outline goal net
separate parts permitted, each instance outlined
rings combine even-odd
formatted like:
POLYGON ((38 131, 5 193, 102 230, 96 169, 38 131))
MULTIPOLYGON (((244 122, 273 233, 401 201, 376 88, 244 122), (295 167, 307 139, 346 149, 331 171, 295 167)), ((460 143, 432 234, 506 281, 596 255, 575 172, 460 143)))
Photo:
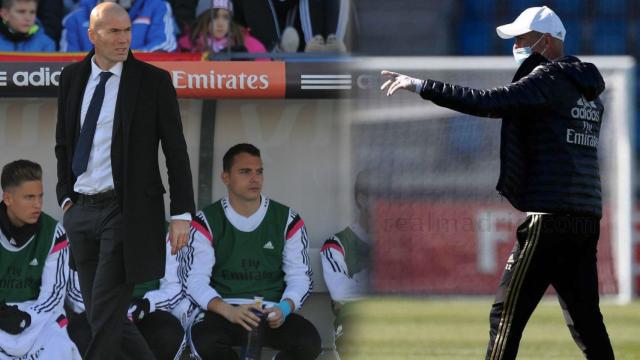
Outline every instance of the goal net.
MULTIPOLYGON (((490 88, 507 84, 515 72, 513 59, 506 57, 406 57, 402 58, 362 58, 354 70, 359 95, 350 107, 352 153, 354 168, 370 170, 369 188, 374 197, 372 215, 374 240, 372 287, 378 293, 445 295, 493 295, 514 242, 515 229, 524 219, 524 215, 515 209, 495 191, 499 170, 500 120, 477 118, 452 111, 422 100, 415 94, 403 91, 387 98, 380 90, 379 70, 387 69, 422 78, 430 78, 477 88, 490 88)), ((629 57, 586 57, 582 60, 595 63, 603 74, 607 87, 601 98, 605 107, 599 150, 604 213, 598 250, 599 287, 602 295, 626 302, 633 298, 632 261, 632 157, 634 104, 634 60, 629 57)))

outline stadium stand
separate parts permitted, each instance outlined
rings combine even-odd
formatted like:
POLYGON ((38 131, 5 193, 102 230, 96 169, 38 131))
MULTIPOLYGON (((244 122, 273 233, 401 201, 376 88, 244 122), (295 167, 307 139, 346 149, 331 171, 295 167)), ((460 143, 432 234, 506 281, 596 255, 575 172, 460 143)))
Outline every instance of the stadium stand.
MULTIPOLYGON (((132 23, 132 30, 131 49, 145 51, 174 51, 177 46, 175 35, 175 24, 170 5, 163 0, 138 0, 128 9, 132 23)), ((90 10, 99 2, 96 0, 81 0, 76 9, 63 18, 63 30, 60 42, 60 50, 68 52, 81 51, 89 51, 93 47, 89 40, 87 33, 90 10)))
POLYGON ((40 20, 48 36, 53 39, 56 44, 59 42, 62 29, 62 20, 64 11, 63 0, 48 0, 46 1, 39 1, 37 12, 37 16, 40 20))
POLYGON ((460 25, 459 36, 459 43, 465 55, 487 55, 487 49, 492 48, 495 41, 493 35, 490 31, 492 28, 491 24, 483 20, 469 20, 471 21, 466 21, 460 25))
POLYGON ((627 22, 623 21, 603 19, 599 19, 595 21, 593 29, 593 53, 600 55, 605 55, 624 54, 627 50, 627 22))
POLYGON ((39 52, 51 52, 57 50, 54 41, 46 34, 41 22, 33 15, 37 11, 38 1, 2 1, 0 5, 2 9, 0 27, 0 51, 39 52))
MULTIPOLYGON (((595 0, 595 10, 598 15, 615 17, 622 18, 626 17, 627 13, 628 1, 626 0, 595 0)), ((563 3, 563 1, 557 1, 554 3, 558 4, 563 3)), ((582 6, 578 6, 579 9, 582 6)))
POLYGON ((586 9, 584 6, 584 2, 580 0, 566 0, 564 1, 557 1, 553 3, 553 8, 554 6, 555 11, 563 16, 563 21, 567 21, 564 19, 580 17, 584 13, 586 9))
POLYGON ((195 19, 195 11, 198 1, 196 0, 169 0, 170 5, 172 6, 174 17, 180 33, 184 31, 185 27, 188 27, 195 19))
POLYGON ((181 36, 178 41, 178 45, 182 51, 208 51, 216 53, 223 52, 235 52, 266 53, 267 51, 263 44, 250 34, 249 30, 239 25, 233 17, 234 11, 233 3, 230 1, 225 1, 221 0, 213 2, 208 0, 204 1, 200 1, 196 10, 196 21, 194 27, 181 36), (218 23, 215 23, 220 19, 222 26, 218 23))

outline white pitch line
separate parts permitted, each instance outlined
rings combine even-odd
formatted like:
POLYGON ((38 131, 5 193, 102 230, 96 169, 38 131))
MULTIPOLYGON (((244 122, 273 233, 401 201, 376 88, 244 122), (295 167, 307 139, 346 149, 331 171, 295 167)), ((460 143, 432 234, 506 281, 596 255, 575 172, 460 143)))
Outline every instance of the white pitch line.
POLYGON ((352 84, 352 80, 302 80, 301 83, 304 84, 352 84))
POLYGON ((338 79, 351 79, 353 75, 348 74, 346 75, 342 74, 332 75, 313 75, 301 74, 301 78, 304 79, 329 79, 333 78, 338 79))
POLYGON ((301 88, 303 90, 347 90, 352 89, 352 85, 338 85, 334 86, 324 85, 302 85, 301 88))

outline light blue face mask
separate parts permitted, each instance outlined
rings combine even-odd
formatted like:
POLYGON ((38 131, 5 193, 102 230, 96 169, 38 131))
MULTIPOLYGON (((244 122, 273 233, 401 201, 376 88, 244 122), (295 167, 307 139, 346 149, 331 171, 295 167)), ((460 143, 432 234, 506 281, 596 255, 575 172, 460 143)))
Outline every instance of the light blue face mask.
MULTIPOLYGON (((532 53, 532 48, 536 46, 544 37, 544 35, 542 35, 532 46, 528 47, 515 48, 515 44, 513 50, 513 55, 516 63, 519 67, 532 53)), ((544 55, 545 50, 540 55, 544 55)))

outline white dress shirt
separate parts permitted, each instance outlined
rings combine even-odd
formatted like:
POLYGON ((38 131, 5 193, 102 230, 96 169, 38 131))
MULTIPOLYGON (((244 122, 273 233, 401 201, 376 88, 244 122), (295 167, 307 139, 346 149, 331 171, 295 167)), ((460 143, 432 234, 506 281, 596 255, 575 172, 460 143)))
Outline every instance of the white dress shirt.
MULTIPOLYGON (((113 129, 116 102, 123 66, 123 62, 119 62, 109 70, 113 75, 106 81, 104 101, 101 108, 96 127, 95 133, 86 171, 77 178, 74 187, 74 191, 81 194, 90 195, 101 193, 109 190, 114 189, 114 185, 111 164, 111 141, 113 129)), ((91 62, 92 70, 84 92, 81 110, 81 128, 84 123, 88 108, 94 92, 100 81, 100 73, 104 71, 95 63, 95 56, 91 62)))
MULTIPOLYGON (((114 189, 111 159, 111 148, 116 102, 123 68, 123 62, 119 62, 107 71, 113 74, 107 81, 105 85, 105 95, 98 119, 86 171, 77 178, 74 187, 74 191, 80 194, 89 195, 97 194, 114 189)), ((89 105, 94 92, 100 81, 100 73, 104 71, 96 64, 94 55, 91 61, 91 73, 84 92, 81 110, 81 128, 84 122, 89 105)), ((190 213, 171 216, 171 220, 192 220, 190 213)), ((63 210, 70 199, 65 199, 62 205, 63 210)))

